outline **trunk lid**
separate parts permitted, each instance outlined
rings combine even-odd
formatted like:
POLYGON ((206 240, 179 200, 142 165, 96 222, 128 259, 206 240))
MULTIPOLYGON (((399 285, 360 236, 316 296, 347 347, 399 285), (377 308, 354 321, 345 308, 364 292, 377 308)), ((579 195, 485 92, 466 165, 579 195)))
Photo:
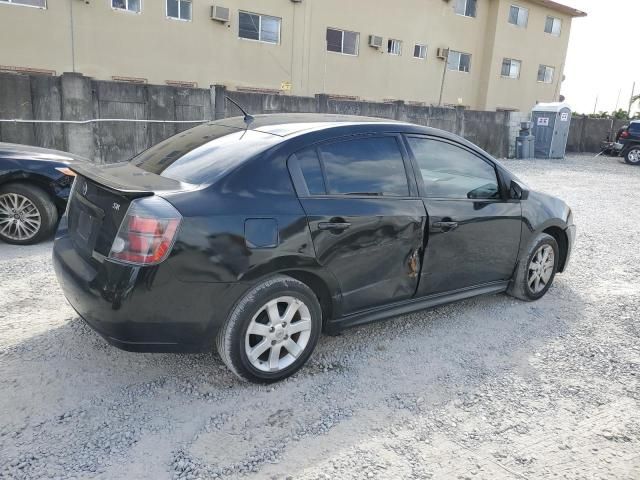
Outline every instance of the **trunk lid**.
POLYGON ((68 201, 67 219, 69 235, 79 253, 86 259, 96 256, 94 252, 100 257, 108 256, 114 239, 132 201, 137 198, 159 194, 163 192, 171 192, 194 189, 193 185, 186 184, 148 172, 128 163, 99 166, 85 163, 71 167, 77 174, 72 193, 68 201))

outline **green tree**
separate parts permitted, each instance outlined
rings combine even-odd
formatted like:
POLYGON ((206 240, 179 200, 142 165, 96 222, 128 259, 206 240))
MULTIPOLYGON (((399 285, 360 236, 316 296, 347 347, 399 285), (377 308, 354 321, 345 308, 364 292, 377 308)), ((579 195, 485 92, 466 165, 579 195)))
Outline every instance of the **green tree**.
POLYGON ((623 120, 627 120, 628 118, 628 116, 627 111, 626 111, 622 109, 618 109, 618 110, 613 112, 612 115, 613 118, 623 120))

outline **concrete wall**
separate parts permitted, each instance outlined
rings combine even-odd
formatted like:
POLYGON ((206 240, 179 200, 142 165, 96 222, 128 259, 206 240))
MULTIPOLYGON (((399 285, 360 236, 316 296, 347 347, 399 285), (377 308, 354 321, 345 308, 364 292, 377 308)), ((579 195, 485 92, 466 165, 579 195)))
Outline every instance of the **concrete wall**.
POLYGON ((231 90, 254 88, 279 90, 283 82, 291 83, 291 95, 310 97, 317 93, 352 96, 374 101, 401 100, 438 105, 445 61, 436 57, 440 47, 471 54, 470 72, 447 71, 442 104, 481 110, 512 109, 527 111, 538 101, 552 101, 557 99, 572 18, 579 12, 547 0, 517 0, 517 4, 529 9, 529 23, 525 29, 508 25, 508 10, 512 0, 482 0, 477 3, 477 16, 469 17, 456 14, 454 0, 399 0, 395 2, 374 2, 370 0, 306 0, 299 2, 276 0, 193 1, 192 21, 168 19, 165 0, 144 0, 141 11, 136 13, 111 8, 111 0, 49 0, 45 9, 26 7, 0 1, 0 29, 10 41, 0 42, 0 70, 9 68, 50 70, 56 73, 74 71, 99 80, 111 80, 115 77, 134 77, 149 84, 165 84, 169 82, 194 82, 202 88, 212 84, 225 84, 231 90), (275 44, 239 38, 238 11, 246 11, 281 18, 280 42, 275 44), (326 51, 326 31, 328 27, 359 33, 359 50, 356 56, 326 51), (523 60, 520 79, 506 79, 499 77, 503 57, 523 60), (563 19, 563 29, 560 38, 544 34, 544 20, 548 14, 563 19), (556 67, 555 84, 537 84, 536 77, 539 63, 556 67), (210 8, 213 3, 230 8, 230 22, 222 23, 210 20, 210 8), (402 55, 387 54, 387 42, 390 38, 402 41, 402 55), (371 34, 383 37, 383 49, 368 47, 368 38, 371 34), (427 45, 426 59, 414 58, 413 53, 415 44, 427 45))
MULTIPOLYGON (((441 129, 461 135, 498 158, 511 156, 520 121, 529 117, 521 112, 493 112, 411 105, 401 101, 383 103, 347 100, 320 94, 310 97, 229 91, 223 86, 213 86, 209 89, 181 88, 158 85, 141 85, 95 80, 72 72, 58 77, 0 74, 0 119, 12 119, 66 121, 81 121, 97 119, 165 120, 169 123, 95 122, 83 124, 55 123, 24 123, 0 122, 0 141, 33 145, 69 151, 86 157, 97 163, 109 163, 126 160, 154 144, 198 123, 171 123, 175 121, 203 121, 240 115, 239 110, 224 98, 228 96, 242 105, 253 114, 292 112, 307 113, 314 112, 369 116, 405 121, 441 129)), ((598 151, 599 143, 609 130, 609 121, 574 118, 569 139, 569 151, 598 151)))
POLYGON ((628 124, 628 120, 597 119, 585 117, 578 117, 574 116, 571 121, 571 125, 567 143, 567 152, 592 152, 596 153, 601 151, 601 142, 607 140, 610 134, 613 141, 619 128, 628 124))

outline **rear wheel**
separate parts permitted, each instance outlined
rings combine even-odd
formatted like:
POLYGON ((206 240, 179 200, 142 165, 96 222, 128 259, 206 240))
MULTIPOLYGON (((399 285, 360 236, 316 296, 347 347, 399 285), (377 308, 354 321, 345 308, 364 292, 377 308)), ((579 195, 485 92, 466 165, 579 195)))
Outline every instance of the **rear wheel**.
POLYGON ((640 144, 639 146, 635 146, 628 150, 625 155, 625 159, 626 163, 633 165, 640 165, 640 144))
POLYGON ((52 234, 58 219, 58 213, 55 206, 47 193, 34 185, 19 183, 12 183, 0 187, 0 239, 8 243, 27 245, 36 243, 46 238, 52 234))
POLYGON ((257 383, 269 383, 281 380, 293 374, 308 360, 318 340, 321 329, 322 317, 320 305, 314 293, 307 285, 292 278, 278 275, 263 282, 246 293, 233 310, 225 324, 220 330, 216 340, 218 352, 225 363, 239 378, 257 383))
POLYGON ((558 268, 559 248, 555 239, 551 236, 547 234, 541 233, 532 244, 526 256, 520 261, 514 277, 507 292, 510 295, 526 301, 534 301, 544 296, 550 287, 554 279, 558 268))

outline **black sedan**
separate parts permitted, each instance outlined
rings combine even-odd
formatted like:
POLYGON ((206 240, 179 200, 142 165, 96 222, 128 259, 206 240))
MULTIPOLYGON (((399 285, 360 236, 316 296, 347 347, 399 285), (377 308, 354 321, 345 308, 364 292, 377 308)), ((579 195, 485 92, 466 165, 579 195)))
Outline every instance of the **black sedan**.
POLYGON ((566 269, 575 234, 571 210, 562 200, 531 190, 484 151, 457 136, 432 128, 367 118, 308 115, 267 115, 249 119, 227 119, 192 128, 156 145, 128 162, 106 166, 77 165, 77 180, 54 246, 54 267, 66 297, 81 316, 111 344, 130 351, 199 352, 216 348, 228 367, 240 378, 257 382, 273 382, 291 375, 308 360, 322 331, 332 333, 346 327, 407 313, 477 295, 504 292, 524 300, 537 300, 548 291, 557 273, 566 269))
POLYGON ((63 152, 16 144, 0 143, 0 240, 16 244, 33 244, 47 238, 53 234, 59 219, 65 209, 67 200, 73 180, 73 173, 69 168, 72 162, 85 161, 79 157, 63 152))

